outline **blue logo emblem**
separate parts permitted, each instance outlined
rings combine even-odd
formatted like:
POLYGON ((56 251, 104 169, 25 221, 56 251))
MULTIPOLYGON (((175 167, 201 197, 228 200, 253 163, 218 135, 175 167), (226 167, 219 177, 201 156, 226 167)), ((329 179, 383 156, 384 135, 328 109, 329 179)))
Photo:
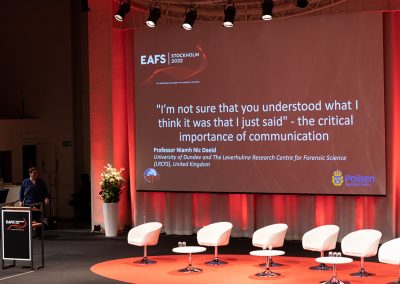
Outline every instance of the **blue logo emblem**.
POLYGON ((144 171, 144 180, 147 182, 152 183, 157 181, 160 180, 160 176, 157 171, 153 168, 149 168, 144 171))

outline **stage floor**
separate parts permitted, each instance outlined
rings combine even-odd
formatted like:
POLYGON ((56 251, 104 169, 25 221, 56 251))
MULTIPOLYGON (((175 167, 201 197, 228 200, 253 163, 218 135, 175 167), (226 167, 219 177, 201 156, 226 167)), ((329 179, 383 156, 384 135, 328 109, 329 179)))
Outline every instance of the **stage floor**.
MULTIPOLYGON (((220 259, 230 263, 222 266, 209 266, 204 264, 204 262, 211 260, 214 255, 196 254, 192 255, 193 266, 197 268, 201 268, 204 272, 196 273, 184 273, 178 272, 178 269, 185 268, 188 263, 188 255, 171 255, 151 256, 149 258, 158 262, 152 265, 140 265, 132 263, 141 257, 119 259, 107 261, 96 264, 91 267, 91 271, 97 274, 110 279, 131 283, 140 284, 161 284, 165 283, 172 284, 229 283, 239 284, 256 283, 261 283, 258 281, 270 281, 274 283, 290 284, 297 283, 320 283, 320 281, 329 280, 332 276, 332 271, 313 271, 308 269, 308 267, 318 265, 313 258, 282 256, 274 257, 274 261, 284 264, 280 267, 273 267, 271 270, 283 275, 273 278, 258 277, 254 275, 265 270, 257 265, 264 261, 264 257, 259 257, 247 255, 220 255, 220 259)), ((356 278, 349 275, 349 273, 358 272, 360 263, 358 259, 350 264, 337 265, 337 271, 338 279, 352 283, 378 284, 382 284, 395 281, 398 275, 398 266, 372 262, 365 262, 365 271, 376 273, 376 276, 367 278, 356 278)))

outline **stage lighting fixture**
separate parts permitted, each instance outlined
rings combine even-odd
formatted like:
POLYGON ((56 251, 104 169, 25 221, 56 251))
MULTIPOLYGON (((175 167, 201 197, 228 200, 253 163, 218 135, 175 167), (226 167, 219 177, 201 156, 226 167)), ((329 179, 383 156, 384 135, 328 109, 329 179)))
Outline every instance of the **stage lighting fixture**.
POLYGON ((303 8, 307 7, 308 3, 308 0, 297 0, 297 7, 302 8, 303 8))
POLYGON ((228 28, 233 27, 236 13, 236 10, 234 5, 230 5, 226 7, 224 11, 225 16, 224 19, 223 26, 228 28))
POLYGON ((146 22, 146 25, 149 27, 153 28, 155 27, 157 22, 161 15, 161 11, 159 7, 154 7, 150 9, 150 11, 149 16, 146 22))
POLYGON ((197 18, 197 12, 195 8, 191 9, 186 13, 186 15, 185 20, 182 26, 185 30, 192 30, 193 25, 195 21, 197 18))
POLYGON ((263 0, 261 5, 262 7, 262 17, 260 17, 264 20, 271 20, 272 18, 272 12, 274 5, 273 1, 271 0, 263 0))
POLYGON ((121 0, 120 3, 120 5, 118 10, 117 12, 114 16, 116 20, 122 22, 127 13, 130 11, 130 0, 128 0, 121 4, 121 0))

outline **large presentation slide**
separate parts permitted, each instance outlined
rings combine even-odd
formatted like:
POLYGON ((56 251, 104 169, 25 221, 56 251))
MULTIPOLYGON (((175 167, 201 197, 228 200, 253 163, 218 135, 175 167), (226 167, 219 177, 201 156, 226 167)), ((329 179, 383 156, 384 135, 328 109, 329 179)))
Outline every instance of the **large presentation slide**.
POLYGON ((231 30, 216 24, 197 23, 192 31, 188 32, 176 26, 134 30, 135 111, 136 139, 136 190, 147 191, 314 194, 345 195, 386 195, 383 36, 382 14, 366 14, 305 17, 301 18, 235 25, 231 30))

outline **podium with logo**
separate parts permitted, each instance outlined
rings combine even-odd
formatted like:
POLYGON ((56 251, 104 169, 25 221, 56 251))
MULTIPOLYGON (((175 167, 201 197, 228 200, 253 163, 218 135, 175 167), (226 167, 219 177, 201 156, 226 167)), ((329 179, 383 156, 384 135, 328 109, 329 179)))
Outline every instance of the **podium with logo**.
POLYGON ((1 215, 2 251, 2 269, 8 268, 16 266, 16 261, 29 261, 32 270, 44 267, 44 254, 43 231, 43 226, 42 222, 43 218, 43 203, 36 203, 26 207, 18 207, 8 206, 5 203, 1 208, 1 215), (33 239, 32 230, 37 228, 42 231, 40 240, 41 248, 41 265, 34 268, 33 239), (34 214, 40 214, 40 222, 34 222, 32 216, 34 214), (5 266, 5 261, 11 262, 13 263, 5 266))

